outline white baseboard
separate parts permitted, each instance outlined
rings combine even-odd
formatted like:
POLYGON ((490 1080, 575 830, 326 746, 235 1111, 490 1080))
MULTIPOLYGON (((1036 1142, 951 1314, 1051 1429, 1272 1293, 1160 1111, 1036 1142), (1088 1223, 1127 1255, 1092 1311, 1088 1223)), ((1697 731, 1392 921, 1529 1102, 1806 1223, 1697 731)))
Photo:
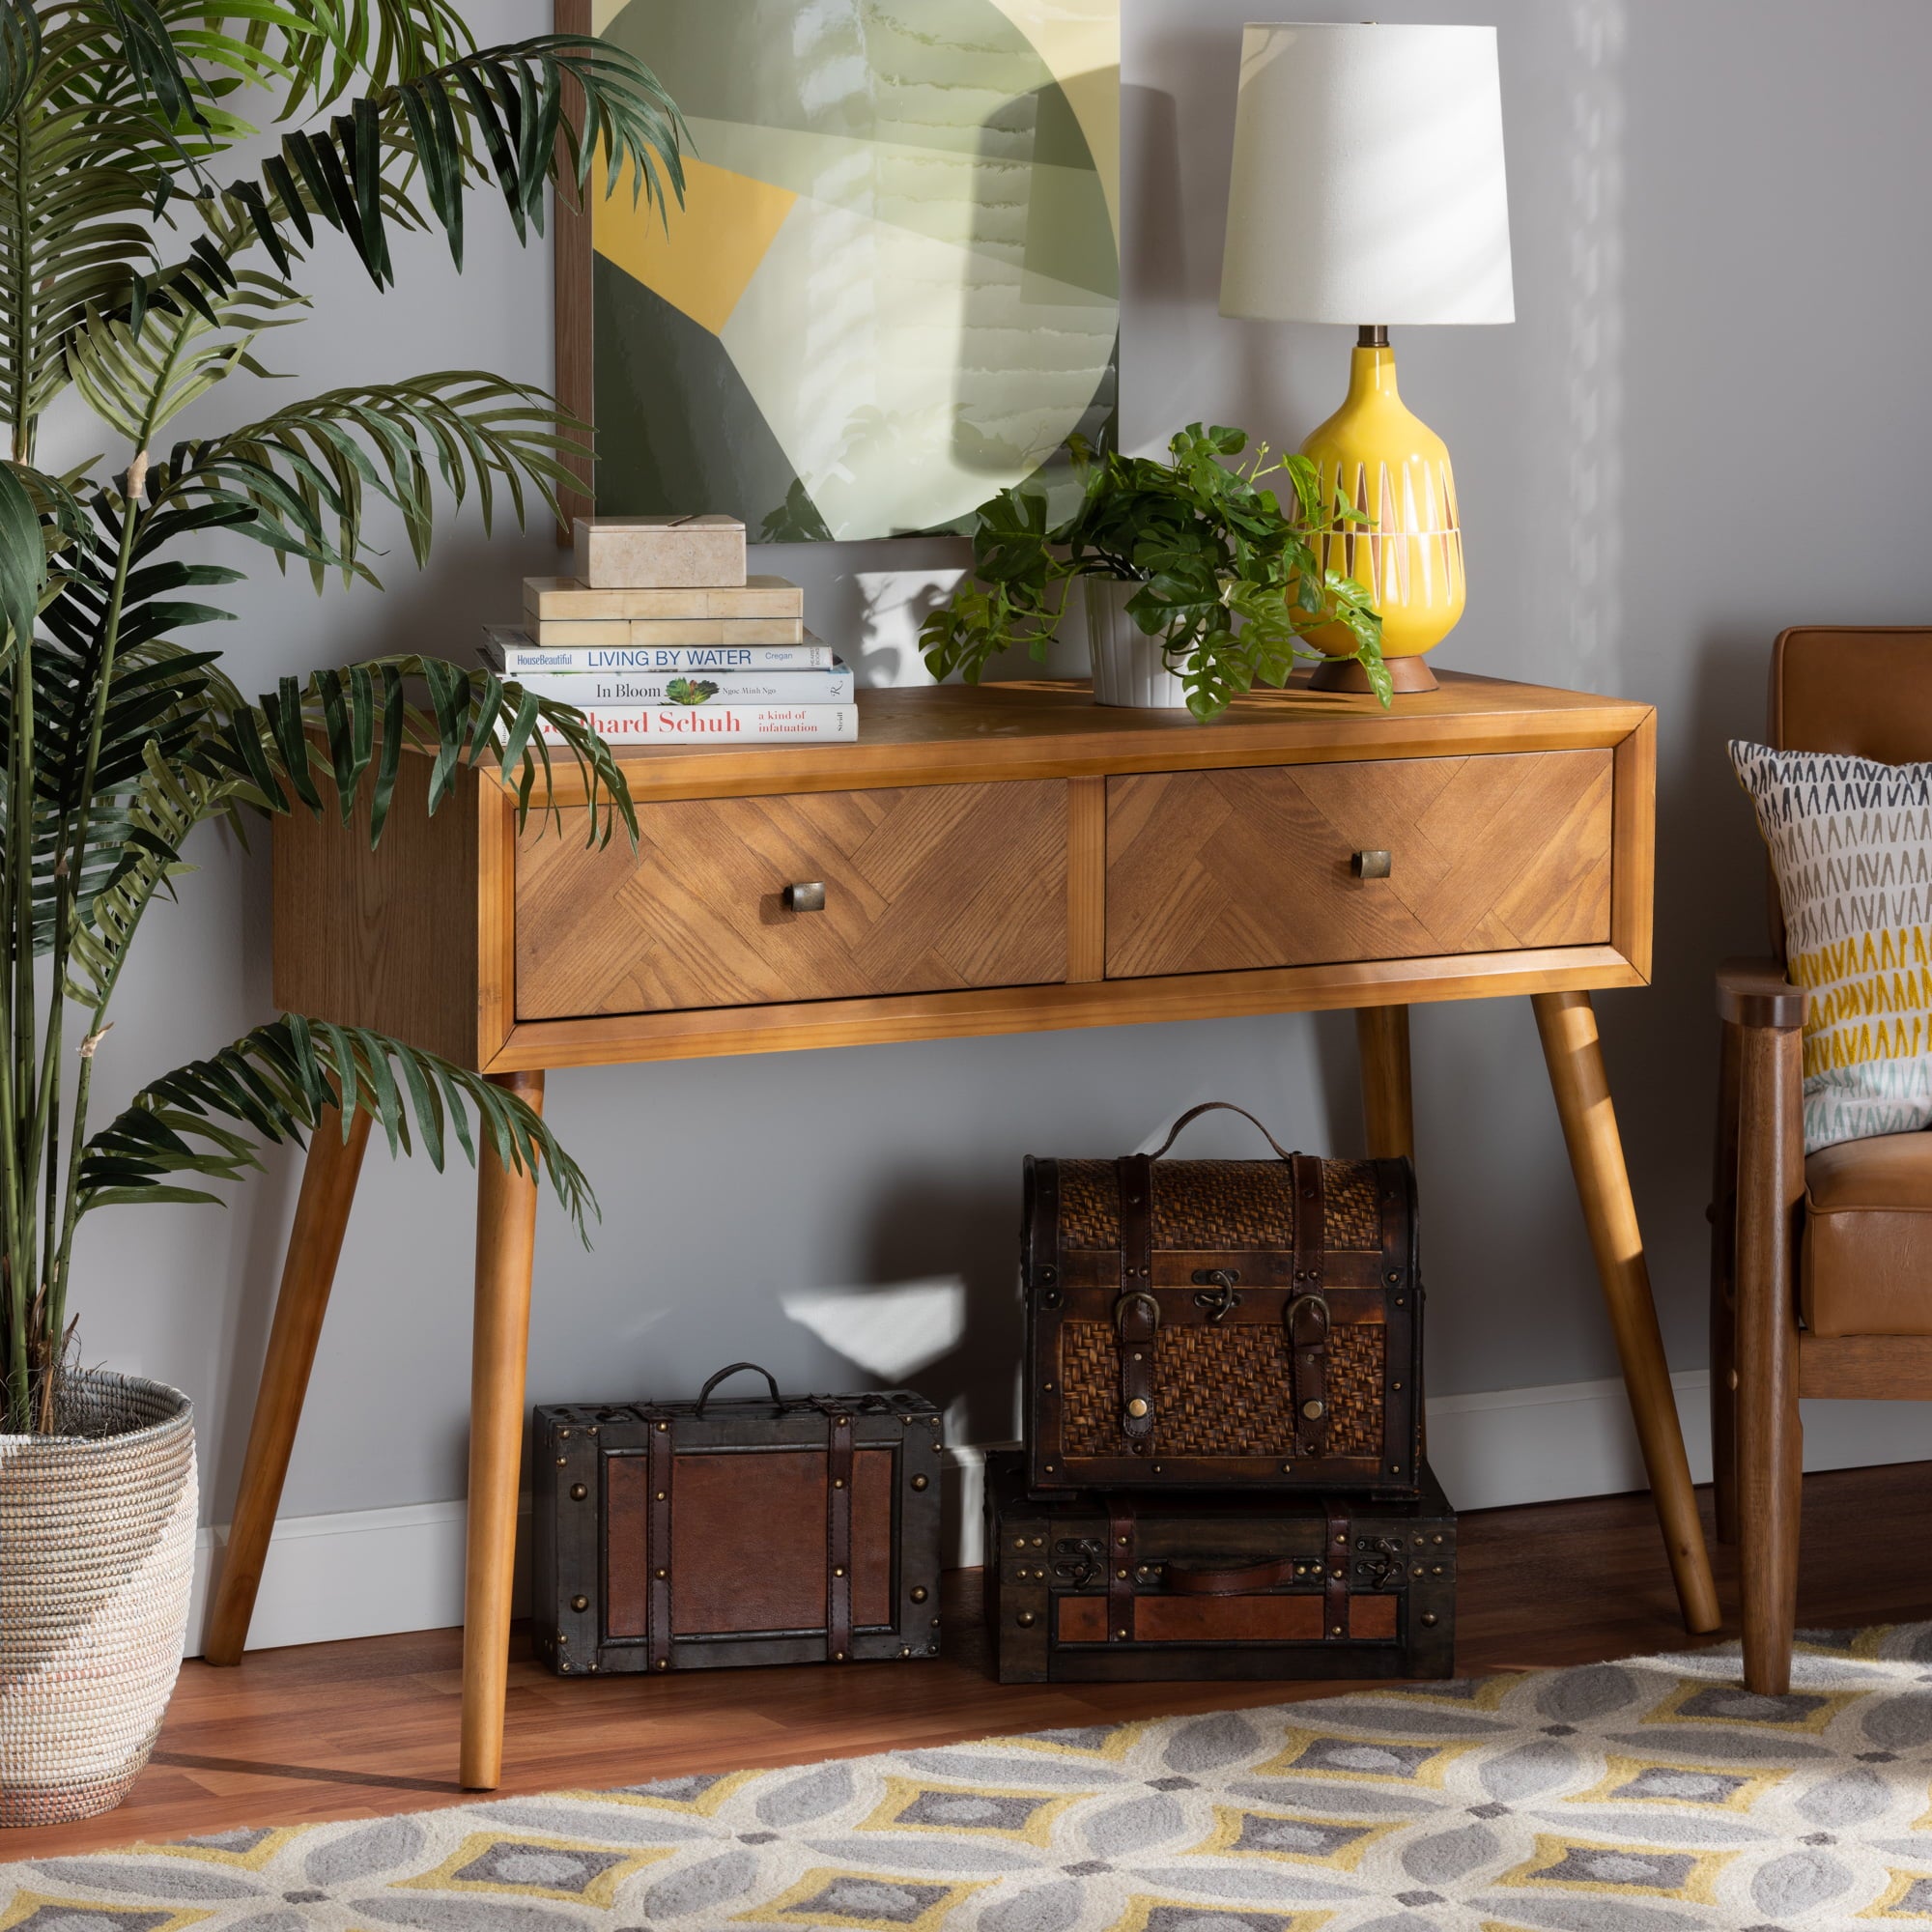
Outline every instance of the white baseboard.
MULTIPOLYGON (((265 1648, 453 1626, 462 1620, 465 1505, 452 1501, 279 1520, 257 1603, 249 1645, 265 1648)), ((1453 1505, 1464 1511, 1632 1491, 1644 1486, 1641 1465, 1621 1381, 1610 1379, 1436 1398, 1428 1403, 1430 1459, 1453 1505)), ((1932 1403, 1804 1403, 1804 1467, 1811 1470, 1932 1460, 1932 1403)), ((948 1566, 980 1563, 984 1446, 952 1448, 944 1483, 943 1533, 948 1566)), ((1672 1378, 1695 1481, 1709 1480, 1708 1372, 1695 1370, 1672 1378)), ((198 1655, 207 1589, 227 1530, 202 1530, 185 1654, 198 1655)), ((521 1535, 517 1611, 523 1610, 525 1540, 521 1535)))

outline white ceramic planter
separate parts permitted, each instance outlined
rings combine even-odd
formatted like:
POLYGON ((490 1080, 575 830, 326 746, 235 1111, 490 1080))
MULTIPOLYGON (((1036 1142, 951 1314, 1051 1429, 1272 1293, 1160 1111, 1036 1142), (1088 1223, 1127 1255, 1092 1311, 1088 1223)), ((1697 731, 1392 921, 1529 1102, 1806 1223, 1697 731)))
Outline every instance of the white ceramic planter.
POLYGON ((1144 708, 1186 709, 1186 694, 1181 678, 1167 668, 1161 638, 1145 634, 1124 608, 1140 586, 1134 582, 1083 577, 1094 698, 1099 704, 1144 708))
POLYGON ((189 1604, 198 1500, 191 1405, 180 1391, 139 1378, 93 1371, 69 1383, 72 1435, 0 1435, 0 1826, 44 1826, 94 1815, 119 1804, 148 1758, 178 1676, 189 1604))

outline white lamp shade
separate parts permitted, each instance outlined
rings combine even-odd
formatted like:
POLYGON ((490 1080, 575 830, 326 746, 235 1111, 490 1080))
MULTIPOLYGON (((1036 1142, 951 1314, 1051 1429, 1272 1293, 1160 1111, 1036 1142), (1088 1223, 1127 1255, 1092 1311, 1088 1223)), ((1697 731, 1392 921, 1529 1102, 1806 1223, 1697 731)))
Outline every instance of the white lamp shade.
POLYGON ((1482 25, 1250 24, 1244 30, 1220 308, 1227 316, 1360 325, 1506 323, 1515 319, 1495 30, 1482 25))

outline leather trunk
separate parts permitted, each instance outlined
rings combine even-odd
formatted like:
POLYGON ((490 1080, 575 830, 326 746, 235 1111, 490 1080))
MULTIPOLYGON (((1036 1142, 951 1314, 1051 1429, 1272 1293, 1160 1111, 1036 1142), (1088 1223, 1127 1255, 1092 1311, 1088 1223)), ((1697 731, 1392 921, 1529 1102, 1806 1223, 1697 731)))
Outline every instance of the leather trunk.
POLYGON ((714 1377, 697 1401, 538 1406, 534 1421, 532 1627, 536 1652, 560 1675, 931 1657, 939 1652, 941 1417, 928 1400, 908 1391, 781 1399, 770 1376, 771 1400, 711 1400, 710 1390, 742 1363, 714 1377))
POLYGON ((1208 1103, 1184 1114, 1158 1153, 1117 1160, 1027 1159, 1022 1236, 1028 1335, 1025 1429, 1031 1486, 1041 1492, 1097 1487, 1352 1491, 1413 1497, 1420 1487, 1422 1305, 1413 1175, 1407 1160, 1334 1161, 1275 1149, 1276 1159, 1182 1161, 1164 1157, 1176 1135, 1199 1114, 1227 1103, 1208 1103))
POLYGON ((985 1616, 1000 1682, 1439 1678, 1453 1673, 1457 1520, 1430 1471, 1413 1500, 1350 1496, 1179 1495, 1167 1491, 1086 1492, 1060 1498, 1030 1494, 1021 1450, 990 1451, 986 1463, 985 1616))

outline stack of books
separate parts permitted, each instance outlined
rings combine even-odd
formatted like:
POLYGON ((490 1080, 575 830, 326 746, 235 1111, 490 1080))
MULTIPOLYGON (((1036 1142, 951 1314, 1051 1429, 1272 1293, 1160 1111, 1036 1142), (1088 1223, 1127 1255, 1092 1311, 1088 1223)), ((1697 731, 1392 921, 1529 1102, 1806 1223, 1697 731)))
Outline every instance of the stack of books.
POLYGON ((746 575, 744 526, 732 518, 702 516, 578 520, 573 577, 526 579, 523 625, 486 628, 484 662, 532 695, 572 704, 607 741, 700 745, 780 740, 851 742, 858 736, 852 671, 830 648, 804 629, 802 590, 781 577, 746 575))

